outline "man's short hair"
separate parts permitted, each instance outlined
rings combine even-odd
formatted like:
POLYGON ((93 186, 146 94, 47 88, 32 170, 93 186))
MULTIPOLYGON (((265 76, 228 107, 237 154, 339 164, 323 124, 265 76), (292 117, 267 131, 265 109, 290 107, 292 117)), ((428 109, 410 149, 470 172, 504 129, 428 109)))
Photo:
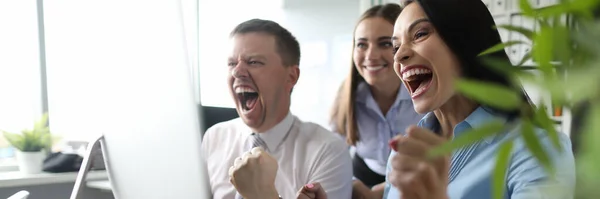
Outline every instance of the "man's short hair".
POLYGON ((283 65, 288 66, 299 65, 300 59, 300 48, 299 43, 295 37, 286 29, 281 26, 277 23, 273 21, 260 19, 252 19, 241 23, 234 28, 230 35, 232 37, 238 34, 253 33, 264 33, 275 37, 276 46, 276 50, 282 59, 283 65))

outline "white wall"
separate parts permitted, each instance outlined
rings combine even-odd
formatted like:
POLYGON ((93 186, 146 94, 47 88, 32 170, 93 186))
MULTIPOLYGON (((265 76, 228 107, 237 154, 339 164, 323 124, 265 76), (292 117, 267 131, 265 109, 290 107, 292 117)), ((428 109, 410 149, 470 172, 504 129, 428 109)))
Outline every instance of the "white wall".
POLYGON ((281 23, 295 35, 301 43, 302 57, 300 66, 301 76, 292 96, 292 112, 298 115, 301 119, 316 122, 328 128, 328 121, 329 111, 341 82, 348 75, 351 59, 352 35, 356 21, 360 15, 358 1, 341 4, 321 4, 284 10, 285 21, 281 23))

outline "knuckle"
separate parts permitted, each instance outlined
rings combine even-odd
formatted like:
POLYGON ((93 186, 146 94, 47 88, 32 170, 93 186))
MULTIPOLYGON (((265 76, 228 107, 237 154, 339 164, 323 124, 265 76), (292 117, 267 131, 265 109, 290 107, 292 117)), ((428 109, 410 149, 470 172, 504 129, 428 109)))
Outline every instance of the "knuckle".
POLYGON ((387 177, 389 177, 389 181, 392 185, 396 186, 396 187, 400 185, 399 181, 398 172, 394 171, 391 171, 389 176, 387 177))
POLYGON ((421 163, 418 163, 417 168, 417 170, 419 173, 423 173, 428 171, 430 166, 428 166, 430 165, 424 162, 419 162, 421 163))
POLYGON ((403 159, 403 155, 401 154, 397 154, 393 156, 392 159, 392 164, 396 164, 396 165, 400 163, 401 163, 402 159, 403 159))
POLYGON ((406 129, 406 133, 409 135, 414 134, 417 130, 418 129, 417 126, 413 125, 411 125, 406 129))
POLYGON ((400 187, 402 189, 412 189, 412 187, 418 186, 418 179, 414 173, 410 173, 412 174, 404 174, 398 181, 398 187, 400 187))

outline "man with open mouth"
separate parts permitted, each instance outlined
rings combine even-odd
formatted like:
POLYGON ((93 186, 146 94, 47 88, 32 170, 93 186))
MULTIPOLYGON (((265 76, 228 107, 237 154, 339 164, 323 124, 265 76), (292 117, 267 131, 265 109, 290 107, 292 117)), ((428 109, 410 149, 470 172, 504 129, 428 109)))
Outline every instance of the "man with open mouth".
POLYGON ((230 33, 231 49, 227 63, 228 73, 228 84, 240 118, 216 124, 205 132, 202 147, 209 175, 212 193, 214 199, 263 198, 295 198, 298 190, 310 182, 320 182, 326 189, 327 194, 332 198, 350 198, 352 189, 352 166, 346 143, 336 135, 316 124, 302 121, 290 113, 291 92, 298 80, 300 73, 299 67, 300 53, 299 43, 291 33, 273 21, 257 19, 251 19, 240 24, 230 33))

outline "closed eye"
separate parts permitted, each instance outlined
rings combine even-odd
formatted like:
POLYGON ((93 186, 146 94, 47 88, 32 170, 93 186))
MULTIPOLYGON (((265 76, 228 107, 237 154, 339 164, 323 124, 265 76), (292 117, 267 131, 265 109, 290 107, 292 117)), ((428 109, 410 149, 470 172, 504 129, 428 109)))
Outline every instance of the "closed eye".
POLYGON ((419 32, 415 33, 415 40, 416 40, 423 37, 428 35, 430 33, 426 31, 417 31, 419 32))
POLYGON ((261 65, 264 63, 257 61, 248 61, 247 63, 250 65, 261 65))

